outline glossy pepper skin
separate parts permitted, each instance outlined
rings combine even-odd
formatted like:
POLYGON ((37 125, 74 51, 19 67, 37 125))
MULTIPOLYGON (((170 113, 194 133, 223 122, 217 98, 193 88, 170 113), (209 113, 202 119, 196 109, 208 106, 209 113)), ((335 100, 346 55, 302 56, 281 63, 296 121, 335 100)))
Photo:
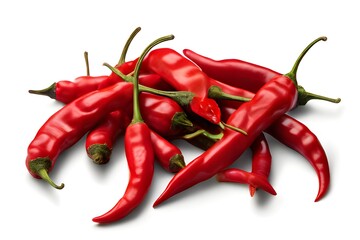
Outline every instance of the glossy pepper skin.
POLYGON ((175 101, 169 98, 145 92, 142 92, 139 97, 140 107, 143 117, 144 121, 156 132, 162 136, 170 138, 173 138, 180 135, 187 131, 186 127, 192 127, 192 122, 188 119, 186 114, 179 104, 175 101))
POLYGON ((26 161, 26 165, 31 175, 37 178, 42 178, 47 181, 53 186, 57 188, 63 188, 55 185, 47 174, 52 170, 59 155, 62 152, 74 144, 100 121, 103 116, 119 108, 126 107, 129 103, 122 100, 122 95, 126 95, 130 94, 134 86, 130 83, 121 82, 108 88, 91 92, 76 99, 63 107, 49 118, 41 127, 28 147, 26 161))
POLYGON ((269 193, 276 196, 276 192, 268 181, 269 176, 271 167, 271 155, 269 147, 264 134, 260 134, 251 145, 252 157, 252 172, 250 173, 245 171, 241 169, 234 168, 226 169, 218 173, 216 177, 218 181, 225 182, 232 182, 248 184, 249 186, 250 195, 254 196, 256 189, 260 188, 269 193))
MULTIPOLYGON (((90 76, 85 76, 77 78, 75 81, 62 80, 55 83, 44 89, 40 90, 29 90, 29 93, 41 95, 44 95, 61 102, 67 104, 81 96, 93 91, 105 88, 117 83, 124 81, 116 75, 117 78, 114 77, 110 78, 107 76, 100 76, 96 77, 90 76)), ((158 75, 154 74, 145 74, 139 76, 139 80, 141 84, 147 85, 150 87, 158 88, 162 90, 169 90, 170 87, 164 83, 158 75)), ((128 63, 126 63, 121 67, 125 68, 128 63)), ((126 70, 129 71, 129 69, 126 70)))
POLYGON ((298 94, 298 86, 296 78, 297 69, 302 59, 312 46, 320 41, 325 41, 326 37, 320 37, 310 43, 302 52, 297 59, 291 71, 284 75, 275 77, 261 87, 250 101, 243 103, 229 118, 226 123, 231 126, 244 130, 246 134, 241 133, 228 128, 225 128, 223 137, 210 148, 192 161, 172 178, 164 191, 152 206, 156 206, 171 197, 197 184, 209 179, 232 164, 236 159, 240 157, 256 138, 258 136, 274 122, 284 114, 297 106, 298 94))
POLYGON ((126 112, 121 110, 116 110, 109 114, 87 134, 85 144, 86 151, 88 156, 92 159, 94 163, 99 164, 105 164, 109 162, 114 144, 122 133, 124 133, 127 126, 130 122, 131 119, 128 117, 126 112))
POLYGON ((47 88, 40 90, 29 90, 29 93, 42 95, 46 95, 50 97, 66 104, 83 95, 92 91, 99 89, 98 86, 107 80, 108 76, 82 76, 75 79, 74 81, 62 80, 54 83, 47 88))
POLYGON ((109 223, 122 219, 140 205, 145 197, 151 185, 154 172, 154 151, 151 139, 151 133, 150 129, 144 121, 140 110, 139 95, 139 87, 138 78, 140 66, 145 56, 150 50, 154 46, 162 41, 170 40, 174 38, 174 36, 170 35, 158 39, 151 43, 142 53, 135 67, 134 75, 132 81, 134 86, 133 89, 133 115, 132 120, 126 129, 124 142, 125 144, 125 152, 128 164, 130 174, 128 184, 124 194, 112 209, 103 215, 93 218, 93 222, 104 223, 109 223))
POLYGON ((326 193, 330 183, 330 174, 328 161, 327 156, 319 140, 315 134, 307 127, 303 124, 295 119, 291 118, 285 118, 284 116, 275 121, 276 125, 277 126, 281 125, 283 127, 279 128, 275 127, 275 125, 270 126, 266 131, 270 134, 276 139, 285 145, 293 149, 298 152, 307 159, 312 166, 316 171, 318 178, 319 184, 319 188, 318 193, 315 199, 317 201, 323 198, 326 193), (288 131, 281 131, 285 129, 288 131))
POLYGON ((188 49, 183 50, 184 55, 198 65, 208 76, 217 80, 225 83, 232 86, 245 89, 252 92, 256 92, 268 81, 276 76, 280 76, 281 74, 270 69, 265 67, 248 62, 237 59, 214 60, 199 54, 193 51, 188 49))
POLYGON ((230 166, 234 161, 240 157, 256 138, 260 134, 278 118, 291 109, 296 106, 297 96, 297 90, 296 86, 292 80, 286 76, 283 76, 275 78, 264 85, 256 94, 250 102, 243 103, 228 119, 227 124, 245 130, 247 135, 235 131, 225 127, 223 138, 217 142, 210 148, 198 157, 193 160, 172 178, 165 190, 155 202, 154 207, 171 197, 199 183, 209 179, 214 176, 219 172, 230 166))
MULTIPOLYGON (((230 94, 243 96, 250 98, 254 97, 252 91, 256 92, 275 75, 279 76, 281 74, 266 68, 239 60, 232 59, 217 61, 211 59, 200 55, 190 50, 184 50, 184 54, 197 64, 212 77, 217 77, 220 81, 211 80, 213 86, 217 86, 221 88, 223 92, 230 94), (227 72, 234 74, 234 78, 228 78, 227 72), (233 84, 231 86, 227 84, 233 84)), ((330 171, 327 157, 322 145, 317 139, 316 135, 302 123, 286 114, 274 122, 266 131, 280 142, 298 152, 307 159, 317 173, 319 184, 318 194, 314 201, 319 201, 327 192, 330 182, 330 171), (311 146, 306 143, 306 136, 309 136, 309 142, 311 138, 312 145, 311 146)), ((222 114, 222 118, 225 120, 243 103, 234 101, 223 100, 220 102, 222 114)))
POLYGON ((144 71, 157 74, 176 90, 179 91, 188 91, 193 93, 194 95, 189 105, 191 111, 211 122, 217 124, 220 122, 220 110, 217 104, 214 100, 207 97, 208 89, 208 83, 207 76, 193 63, 172 49, 166 48, 159 48, 150 52, 144 61, 143 67, 144 71))
POLYGON ((154 155, 149 128, 143 122, 141 123, 131 124, 127 127, 125 135, 125 150, 129 171, 129 181, 123 196, 122 197, 111 210, 100 216, 93 218, 93 221, 99 223, 109 223, 117 221, 124 218, 138 206, 140 205, 147 193, 152 182, 154 167, 154 155))
POLYGON ((177 146, 173 144, 169 141, 158 134, 154 131, 150 130, 150 134, 156 160, 158 161, 162 168, 169 172, 175 173, 177 172, 185 166, 184 156, 183 156, 181 151, 177 146))

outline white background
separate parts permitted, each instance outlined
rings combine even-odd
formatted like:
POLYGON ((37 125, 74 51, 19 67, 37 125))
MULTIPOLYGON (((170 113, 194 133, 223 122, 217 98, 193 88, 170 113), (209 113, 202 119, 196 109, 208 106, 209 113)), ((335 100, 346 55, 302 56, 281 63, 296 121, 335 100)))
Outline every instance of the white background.
MULTIPOLYGON (((1 158, 0 239, 74 239, 131 239, 142 237, 149 239, 192 239, 196 238, 247 239, 325 239, 330 237, 352 239, 360 236, 355 221, 360 213, 358 189, 360 165, 358 140, 359 130, 357 118, 360 81, 359 73, 360 35, 358 24, 360 19, 356 1, 238 1, 101 1, 14 1, 0 2, 1 132, 1 158), (307 90, 329 96, 343 98, 339 105, 316 101, 289 113, 308 126, 318 137, 327 153, 331 170, 331 186, 327 195, 321 201, 314 203, 318 185, 317 177, 309 163, 301 156, 268 136, 273 158, 270 180, 279 195, 273 196, 260 191, 251 199, 246 185, 219 183, 212 179, 180 194, 157 208, 152 208, 152 204, 165 188, 172 176, 157 166, 151 189, 142 206, 122 221, 110 225, 100 226, 92 222, 92 218, 110 209, 121 196, 127 184, 128 173, 122 140, 117 144, 110 163, 105 166, 94 165, 85 154, 84 139, 61 155, 51 175, 55 182, 67 184, 63 190, 55 190, 44 182, 31 177, 24 164, 28 145, 40 127, 62 105, 49 98, 27 94, 29 89, 40 89, 60 80, 71 80, 85 73, 83 52, 88 50, 92 75, 109 74, 109 70, 102 66, 103 62, 116 63, 128 35, 138 26, 143 27, 128 51, 128 61, 138 56, 146 45, 162 35, 175 34, 175 40, 161 44, 181 51, 188 48, 216 59, 237 58, 263 65, 283 73, 288 72, 299 53, 312 40, 325 34, 329 41, 318 43, 303 60, 298 72, 298 80, 307 90)), ((178 140, 187 162, 202 152, 178 140)), ((247 153, 235 165, 249 170, 249 154, 247 153)))

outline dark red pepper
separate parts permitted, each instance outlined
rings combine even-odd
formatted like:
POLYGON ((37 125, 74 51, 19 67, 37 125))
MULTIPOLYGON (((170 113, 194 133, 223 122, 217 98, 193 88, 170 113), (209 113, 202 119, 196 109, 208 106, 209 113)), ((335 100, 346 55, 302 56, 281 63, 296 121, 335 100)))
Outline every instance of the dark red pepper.
POLYGON ((307 46, 296 61, 292 70, 286 75, 275 77, 264 85, 255 95, 251 101, 243 103, 228 119, 227 124, 245 130, 247 135, 225 128, 223 138, 217 142, 209 149, 193 160, 184 168, 173 177, 165 190, 155 202, 153 206, 156 206, 172 196, 212 177, 232 164, 247 149, 256 138, 260 134, 282 115, 294 108, 297 104, 297 86, 296 75, 297 69, 302 58, 309 49, 317 42, 326 39, 322 37, 317 39, 307 46))

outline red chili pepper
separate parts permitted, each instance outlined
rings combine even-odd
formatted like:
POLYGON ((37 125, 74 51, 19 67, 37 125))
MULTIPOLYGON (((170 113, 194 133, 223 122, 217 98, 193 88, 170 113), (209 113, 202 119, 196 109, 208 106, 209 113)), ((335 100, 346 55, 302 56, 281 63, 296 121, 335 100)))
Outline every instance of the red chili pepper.
MULTIPOLYGON (((184 55, 200 67, 209 77, 232 86, 250 91, 255 93, 266 83, 276 76, 281 76, 282 74, 265 67, 244 61, 237 59, 226 59, 217 61, 194 52, 188 49, 183 50, 184 55)), ((338 98, 330 98, 305 91, 305 90, 302 86, 298 85, 298 105, 305 105, 309 101, 314 99, 323 100, 335 103, 339 103, 342 99, 338 98)))
POLYGON ((177 172, 185 166, 184 156, 182 154, 181 150, 175 145, 170 142, 154 131, 150 131, 151 138, 153 149, 154 149, 155 157, 163 168, 168 171, 173 173, 177 172))
POLYGON ((125 136, 125 152, 128 163, 130 173, 128 185, 123 196, 111 210, 100 216, 93 218, 93 222, 104 223, 110 223, 121 219, 128 215, 132 211, 141 204, 149 189, 152 181, 154 170, 154 152, 151 140, 151 133, 149 128, 142 118, 140 110, 138 76, 140 65, 143 59, 149 50, 159 42, 173 39, 173 35, 160 38, 155 41, 147 47, 139 58, 138 62, 136 65, 133 80, 134 84, 133 99, 133 117, 131 122, 126 129, 125 136))
POLYGON ((227 84, 236 87, 240 88, 245 89, 252 92, 256 92, 267 82, 276 76, 282 75, 268 68, 244 61, 237 59, 229 59, 221 60, 217 61, 207 57, 201 55, 193 51, 188 49, 184 49, 183 54, 196 64, 210 77, 227 84))
POLYGON ((127 115, 124 111, 118 110, 112 112, 105 117, 97 126, 88 133, 85 144, 87 155, 92 159, 94 163, 99 164, 106 164, 110 159, 114 143, 116 142, 119 137, 125 130, 131 119, 127 115))
MULTIPOLYGON (((219 77, 224 83, 211 79, 212 86, 218 86, 224 93, 252 98, 254 94, 246 90, 253 90, 257 91, 260 85, 270 81, 270 77, 274 75, 274 71, 260 66, 247 63, 240 60, 232 59, 219 61, 215 61, 197 54, 187 49, 185 54, 205 71, 206 69, 212 77, 219 77), (242 86, 250 89, 245 90, 240 88, 231 86, 225 83, 225 81, 231 81, 227 79, 226 71, 232 73, 234 82, 228 82, 238 86, 242 86), (222 74, 220 70, 225 73, 222 74)), ((273 123, 266 131, 276 139, 282 143, 298 152, 307 159, 314 169, 317 174, 319 185, 318 194, 314 201, 319 201, 326 193, 330 183, 330 171, 326 154, 321 144, 317 139, 314 133, 303 124, 290 116, 285 115, 273 123), (310 147, 304 139, 310 135, 313 140, 310 147)), ((237 101, 221 100, 221 116, 225 121, 242 103, 237 101)), ((332 102, 340 102, 339 98, 338 100, 332 102)))
POLYGON ((159 134, 166 137, 174 137, 187 131, 187 127, 191 127, 193 126, 192 122, 188 119, 186 114, 180 106, 173 100, 169 98, 149 93, 144 92, 140 94, 140 108, 143 113, 143 118, 146 123, 155 131, 159 134))
POLYGON ((321 40, 327 40, 323 37, 317 39, 307 46, 295 63, 293 68, 288 74, 274 78, 265 84, 256 94, 251 101, 244 103, 231 115, 227 122, 230 125, 244 130, 248 133, 247 135, 225 128, 223 138, 217 142, 209 149, 192 161, 172 178, 165 190, 155 202, 153 206, 156 206, 172 196, 212 177, 232 164, 247 149, 256 138, 260 134, 276 120, 284 114, 296 106, 297 98, 297 86, 296 75, 297 69, 302 58, 309 49, 317 42, 321 40))
POLYGON ((144 61, 144 69, 147 71, 158 74, 174 88, 179 91, 188 91, 193 93, 194 95, 189 104, 191 111, 211 122, 217 124, 220 122, 220 109, 214 100, 207 97, 208 87, 208 83, 207 76, 193 63, 172 49, 166 48, 162 48, 151 51, 144 61))
MULTIPOLYGON (((62 80, 54 83, 48 87, 44 89, 38 90, 29 90, 29 93, 47 96, 58 101, 62 102, 66 104, 83 95, 96 90, 105 88, 110 86, 118 82, 122 82, 122 79, 116 75, 117 79, 113 78, 109 78, 109 76, 100 76, 96 77, 90 76, 84 76, 76 78, 74 81, 62 80)), ((139 82, 147 86, 163 90, 170 90, 164 83, 158 75, 154 74, 145 74, 139 76, 139 82)), ((120 69, 129 63, 124 63, 124 65, 120 66, 120 69)))
POLYGON ((131 94, 133 84, 121 82, 108 88, 92 92, 76 99, 63 107, 49 118, 38 131, 35 137, 28 147, 28 154, 26 160, 26 165, 31 175, 37 178, 42 178, 54 187, 60 189, 64 185, 58 186, 49 178, 48 174, 53 168, 59 154, 74 144, 87 132, 91 129, 107 114, 121 107, 125 107, 129 104, 122 99, 122 95, 131 94))
POLYGON ((268 181, 268 177, 270 173, 271 165, 271 155, 269 147, 264 134, 260 134, 251 145, 252 157, 252 172, 250 173, 243 170, 234 168, 226 169, 218 173, 216 177, 218 181, 225 182, 235 182, 249 184, 250 195, 253 196, 257 188, 261 188, 265 191, 276 196, 276 192, 268 181))

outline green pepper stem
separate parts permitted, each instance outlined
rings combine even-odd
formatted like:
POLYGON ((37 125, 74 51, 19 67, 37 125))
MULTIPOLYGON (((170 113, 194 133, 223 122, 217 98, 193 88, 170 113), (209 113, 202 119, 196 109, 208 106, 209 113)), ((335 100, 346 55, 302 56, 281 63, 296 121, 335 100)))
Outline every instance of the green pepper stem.
POLYGON ((150 50, 157 45, 163 42, 174 39, 174 35, 166 35, 168 36, 161 37, 155 40, 146 47, 140 56, 135 66, 134 73, 134 75, 130 78, 134 79, 132 81, 134 86, 133 87, 133 116, 132 123, 141 122, 143 121, 140 111, 139 96, 139 87, 138 78, 140 70, 140 67, 145 57, 150 50))
POLYGON ((249 98, 243 97, 226 93, 222 91, 222 89, 218 86, 212 85, 208 90, 208 96, 209 98, 227 100, 232 100, 246 102, 252 100, 249 98))
MULTIPOLYGON (((157 95, 164 96, 168 97, 174 100, 178 103, 183 107, 185 107, 189 105, 194 96, 194 93, 187 91, 165 91, 152 88, 139 84, 139 89, 140 91, 152 93, 157 95)), ((123 73, 116 68, 112 67, 110 64, 106 63, 102 64, 107 67, 113 72, 127 82, 132 82, 133 84, 133 77, 128 75, 123 74, 123 73)), ((135 71, 134 73, 134 77, 135 77, 135 71)))
POLYGON ((210 139, 214 140, 218 140, 222 138, 223 137, 223 133, 222 132, 218 134, 212 134, 207 131, 204 129, 200 129, 196 131, 188 134, 186 134, 180 137, 182 139, 183 139, 187 140, 192 139, 198 136, 202 135, 210 139))
POLYGON ((38 90, 29 90, 28 92, 32 94, 35 94, 47 96, 53 99, 56 99, 56 93, 55 88, 56 90, 56 82, 53 83, 53 84, 48 87, 44 89, 38 90))
POLYGON ((245 135, 248 135, 247 132, 241 129, 231 125, 227 124, 224 122, 220 122, 219 125, 222 129, 226 129, 224 128, 226 127, 232 130, 236 131, 245 135))
POLYGON ((63 184, 65 183, 61 183, 61 185, 59 185, 55 184, 49 176, 47 170, 45 169, 39 169, 37 173, 41 178, 47 182, 53 187, 57 189, 63 189, 65 185, 63 184))
POLYGON ((47 157, 43 158, 38 158, 31 161, 30 160, 29 167, 32 172, 40 177, 47 182, 52 186, 57 189, 62 189, 64 186, 63 182, 61 185, 59 185, 55 184, 50 177, 49 178, 48 172, 51 166, 51 160, 47 157))
POLYGON ((172 119, 172 123, 171 127, 173 128, 184 127, 193 127, 193 123, 189 120, 185 112, 176 112, 173 117, 172 119))
POLYGON ((179 171, 186 166, 186 164, 184 160, 184 156, 181 154, 177 154, 172 157, 171 158, 169 164, 169 169, 170 171, 175 173, 179 171))
POLYGON ((321 41, 326 41, 327 39, 327 37, 323 36, 321 36, 310 43, 300 54, 294 64, 290 72, 284 75, 290 78, 294 83, 297 87, 298 86, 297 79, 296 79, 298 67, 299 67, 301 61, 306 54, 311 48, 313 46, 318 42, 321 41))
POLYGON ((305 105, 308 101, 316 99, 317 100, 322 100, 327 101, 333 103, 340 103, 341 99, 342 98, 331 98, 324 96, 308 92, 301 86, 299 84, 298 89, 298 105, 305 105))
POLYGON ((125 44, 119 60, 117 65, 119 66, 123 64, 124 62, 125 64, 126 55, 130 45, 133 39, 134 39, 138 32, 140 32, 141 28, 139 27, 137 27, 131 34, 125 44))
POLYGON ((86 67, 86 75, 89 76, 90 76, 90 69, 89 65, 88 52, 86 51, 85 50, 84 55, 86 67))

